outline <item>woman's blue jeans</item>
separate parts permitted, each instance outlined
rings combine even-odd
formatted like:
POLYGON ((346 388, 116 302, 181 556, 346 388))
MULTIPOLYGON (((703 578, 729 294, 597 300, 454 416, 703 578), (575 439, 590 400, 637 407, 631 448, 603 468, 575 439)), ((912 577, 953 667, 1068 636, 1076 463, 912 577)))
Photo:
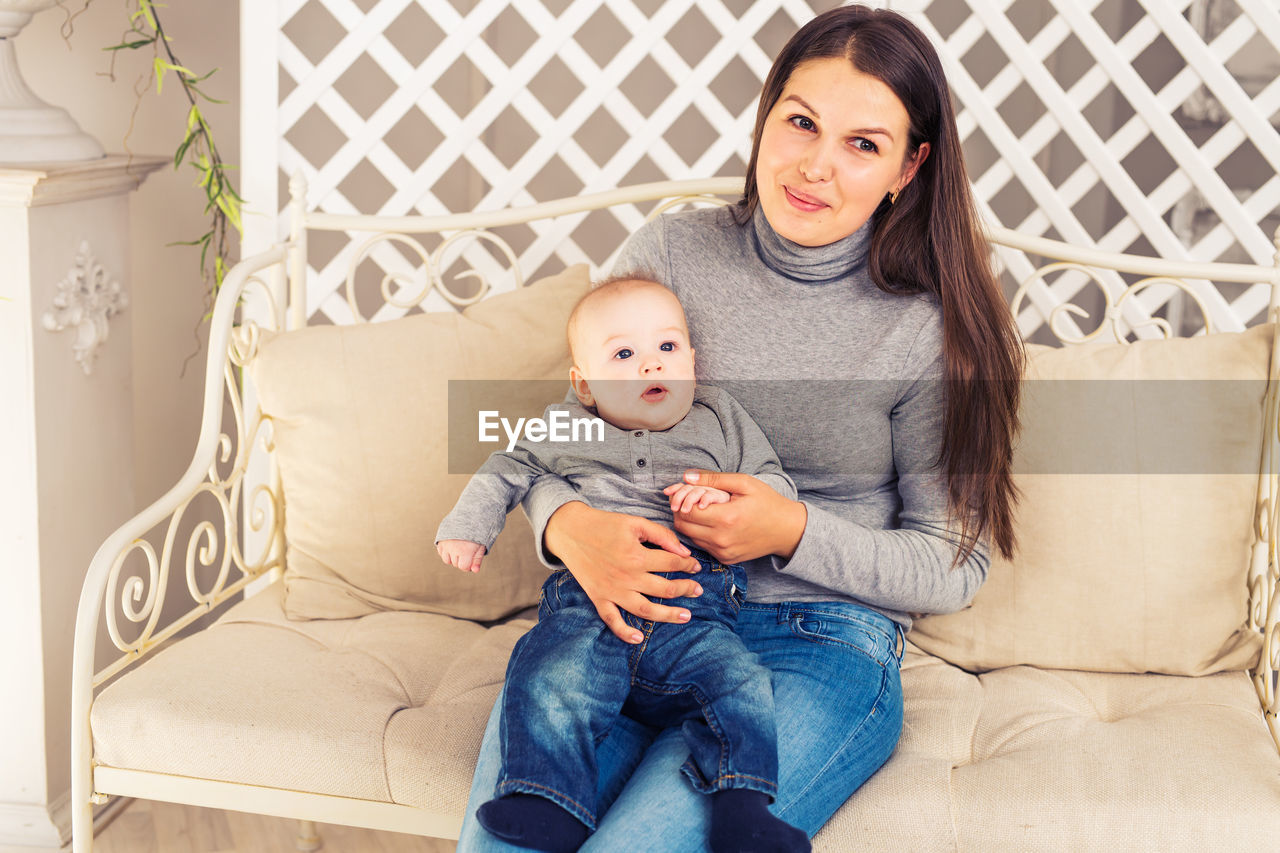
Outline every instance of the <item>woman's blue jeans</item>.
MULTIPOLYGON (((865 608, 842 601, 743 605, 735 629, 748 649, 772 672, 779 769, 777 798, 771 808, 775 815, 811 835, 891 756, 902 728, 902 697, 899 673, 903 632, 892 620, 865 608)), ((688 746, 679 728, 655 729, 622 715, 597 748, 597 804, 601 816, 597 830, 580 850, 590 853, 608 853, 619 850, 671 853, 706 851, 710 827, 710 798, 694 789, 679 771, 688 756, 688 746)), ((521 851, 487 834, 475 819, 475 808, 492 798, 500 770, 500 698, 486 728, 458 847, 460 851, 521 851)))

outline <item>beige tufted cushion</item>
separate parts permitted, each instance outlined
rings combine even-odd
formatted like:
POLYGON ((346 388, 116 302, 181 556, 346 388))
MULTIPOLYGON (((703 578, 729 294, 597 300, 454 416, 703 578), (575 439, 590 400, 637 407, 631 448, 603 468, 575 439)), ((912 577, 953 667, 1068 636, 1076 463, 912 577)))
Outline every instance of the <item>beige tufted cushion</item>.
MULTIPOLYGON (((318 326, 267 337, 251 367, 264 413, 272 417, 285 501, 287 614, 293 618, 348 618, 388 609, 418 610, 480 620, 494 620, 536 603, 546 572, 537 560, 531 531, 523 512, 513 512, 478 575, 464 574, 443 564, 434 547, 435 530, 467 484, 466 474, 448 474, 448 392, 450 379, 563 380, 567 388, 569 358, 564 329, 570 309, 589 287, 587 266, 579 265, 514 292, 490 297, 458 314, 452 311, 355 326, 318 326)), ((534 412, 561 398, 564 388, 543 382, 518 384, 516 393, 551 395, 535 401, 534 412)))
POLYGON ((93 705, 91 718, 96 762, 112 766, 388 802, 407 802, 451 815, 462 815, 486 719, 498 694, 511 648, 534 620, 518 618, 491 628, 436 614, 388 611, 348 620, 289 621, 282 610, 282 585, 278 583, 232 609, 216 624, 164 650, 105 689, 93 705), (402 739, 406 720, 413 721, 411 741, 402 739))
POLYGON ((1247 577, 1262 435, 1262 399, 1270 363, 1273 329, 1268 324, 1237 334, 1058 349, 1031 346, 1023 411, 1023 434, 1015 455, 1016 481, 1023 494, 1015 519, 1020 549, 1011 563, 994 554, 987 580, 968 610, 918 619, 910 635, 920 648, 974 672, 1021 664, 1055 668, 1196 675, 1250 667, 1259 659, 1261 636, 1246 628, 1247 577), (1210 381, 1163 383, 1169 379, 1210 381))
POLYGON ((1280 758, 1268 733, 1254 688, 1245 673, 1231 672, 1199 677, 1058 671, 1013 666, 976 677, 908 645, 902 672, 905 698, 904 733, 892 758, 834 816, 815 839, 814 851, 1008 851, 1014 853, 1077 851, 1271 851, 1280 837, 1280 758))

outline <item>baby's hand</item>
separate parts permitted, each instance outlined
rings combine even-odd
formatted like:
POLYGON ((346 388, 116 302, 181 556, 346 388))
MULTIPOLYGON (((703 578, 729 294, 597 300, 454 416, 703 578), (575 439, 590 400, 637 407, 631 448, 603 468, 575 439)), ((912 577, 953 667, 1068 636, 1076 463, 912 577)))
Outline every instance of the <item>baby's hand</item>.
POLYGON ((468 540, 452 539, 443 539, 436 544, 437 550, 444 562, 467 572, 478 572, 483 558, 486 552, 485 546, 468 540))
POLYGON ((716 488, 704 486, 698 486, 682 483, 678 483, 667 487, 662 492, 669 496, 672 513, 687 512, 695 507, 704 508, 713 504, 729 502, 730 498, 729 493, 716 488))

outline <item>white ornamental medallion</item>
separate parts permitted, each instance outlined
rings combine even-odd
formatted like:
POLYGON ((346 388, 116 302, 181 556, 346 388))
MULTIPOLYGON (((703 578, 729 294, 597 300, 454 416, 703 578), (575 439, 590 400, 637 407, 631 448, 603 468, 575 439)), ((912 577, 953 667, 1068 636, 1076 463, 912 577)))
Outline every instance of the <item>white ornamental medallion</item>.
POLYGON ((75 328, 76 336, 72 345, 75 358, 81 365, 86 375, 91 374, 98 347, 108 339, 110 317, 121 312, 129 303, 118 281, 111 278, 103 265, 96 260, 86 240, 82 241, 73 267, 59 284, 58 291, 53 300, 53 309, 45 312, 42 319, 44 328, 52 332, 75 328))

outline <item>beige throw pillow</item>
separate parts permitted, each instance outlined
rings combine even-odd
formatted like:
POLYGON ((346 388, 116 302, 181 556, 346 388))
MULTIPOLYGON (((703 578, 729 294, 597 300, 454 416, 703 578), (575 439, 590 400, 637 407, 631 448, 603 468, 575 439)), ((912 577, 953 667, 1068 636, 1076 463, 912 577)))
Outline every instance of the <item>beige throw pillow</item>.
POLYGON ((1271 359, 1273 327, 1268 325, 1237 334, 1061 348, 1031 347, 1022 409, 1023 429, 1013 462, 1022 498, 1015 517, 1019 548, 1011 563, 993 555, 988 578, 968 610, 918 619, 910 636, 917 646, 967 670, 979 672, 1018 664, 1081 670, 1192 675, 1248 668, 1257 662, 1261 637, 1245 627, 1248 571, 1263 426, 1263 397, 1271 359))
POLYGON ((468 481, 468 473, 448 473, 448 388, 450 379, 564 380, 562 384, 542 382, 530 386, 553 396, 538 406, 560 399, 567 388, 569 359, 564 327, 573 304, 590 288, 587 266, 578 264, 559 275, 484 300, 462 311, 422 314, 387 322, 348 326, 318 326, 267 336, 250 368, 264 412, 274 421, 276 449, 284 494, 286 539, 285 613, 295 619, 356 617, 380 610, 415 610, 488 621, 536 604, 546 571, 538 562, 529 525, 522 511, 514 511, 478 574, 465 574, 442 563, 434 547, 434 533, 468 481))

